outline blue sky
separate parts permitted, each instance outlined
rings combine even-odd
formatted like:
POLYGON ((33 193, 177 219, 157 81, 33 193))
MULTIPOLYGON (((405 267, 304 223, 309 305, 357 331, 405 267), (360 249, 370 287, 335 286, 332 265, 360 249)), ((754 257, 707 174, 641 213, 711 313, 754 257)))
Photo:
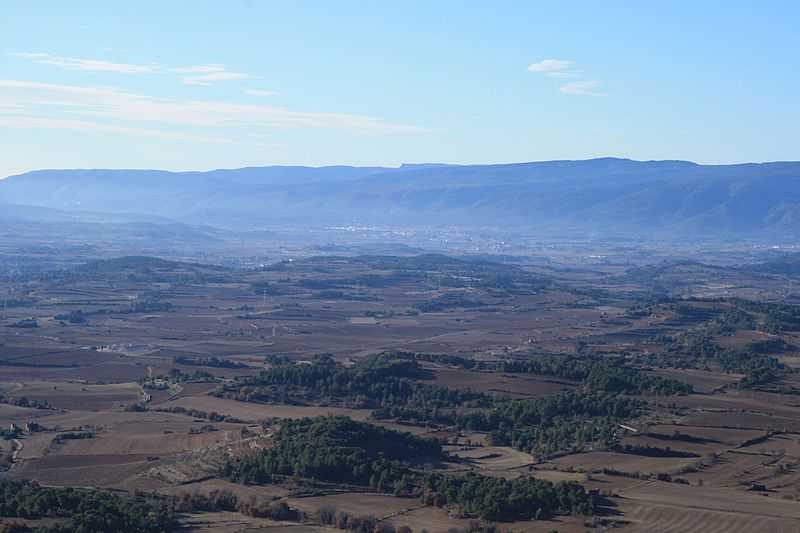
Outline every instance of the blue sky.
POLYGON ((396 1, 93 1, 4 1, 0 15, 0 176, 41 168, 159 168, 179 170, 287 164, 396 165, 405 162, 490 163, 614 156, 641 159, 683 159, 712 163, 800 159, 800 35, 798 2, 674 1, 396 1))

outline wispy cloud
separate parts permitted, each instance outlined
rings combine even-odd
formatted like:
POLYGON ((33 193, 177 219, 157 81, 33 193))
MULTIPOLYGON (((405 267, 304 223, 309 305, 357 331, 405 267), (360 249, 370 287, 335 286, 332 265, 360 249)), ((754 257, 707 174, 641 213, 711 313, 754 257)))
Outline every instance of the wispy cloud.
POLYGON ((608 96, 608 93, 599 92, 592 90, 601 86, 602 82, 595 80, 588 80, 586 81, 579 81, 566 84, 562 86, 559 90, 560 93, 572 95, 591 96, 608 96))
MULTIPOLYGON (((554 59, 545 59, 527 66, 527 71, 543 74, 546 78, 563 79, 578 78, 584 76, 584 71, 573 69, 574 61, 554 59)), ((607 93, 598 92, 593 90, 602 85, 599 80, 583 80, 569 83, 563 85, 559 88, 559 92, 563 94, 587 96, 608 96, 607 93)))
POLYGON ((276 91, 263 90, 255 89, 245 89, 245 93, 253 96, 264 97, 269 97, 278 96, 280 93, 276 91))
POLYGON ((83 59, 55 56, 50 54, 38 52, 11 52, 7 55, 17 57, 30 59, 38 63, 51 65, 71 70, 113 72, 123 74, 138 74, 161 73, 168 71, 155 65, 141 65, 118 63, 103 60, 83 59))
POLYGON ((175 72, 182 72, 195 73, 197 74, 181 77, 182 82, 186 84, 201 85, 208 85, 218 81, 243 80, 258 78, 248 74, 230 71, 223 65, 204 65, 195 67, 181 68, 174 69, 175 72))
POLYGON ((228 70, 226 66, 221 64, 207 64, 182 67, 173 67, 160 65, 155 63, 135 64, 114 62, 103 60, 66 57, 40 52, 11 52, 7 55, 33 60, 37 63, 50 65, 65 69, 72 70, 96 72, 108 72, 120 74, 180 74, 182 83, 197 85, 208 85, 218 81, 243 80, 258 78, 258 76, 228 70))
POLYGON ((551 78, 561 79, 568 78, 573 78, 581 76, 583 73, 583 71, 558 71, 556 72, 548 72, 544 74, 546 77, 551 78))
POLYGON ((0 80, 0 109, 5 109, 2 126, 17 127, 72 129, 78 131, 105 131, 124 134, 152 136, 206 142, 217 142, 221 135, 229 135, 233 140, 252 133, 267 134, 279 129, 314 128, 334 130, 356 135, 371 136, 390 133, 404 133, 430 131, 425 128, 390 123, 378 118, 361 115, 295 111, 283 107, 259 104, 248 104, 232 101, 214 101, 156 98, 107 87, 85 87, 14 80, 0 80))
POLYGON ((81 132, 95 132, 130 135, 144 137, 219 144, 228 144, 247 145, 265 147, 274 147, 274 145, 215 136, 201 135, 191 133, 124 126, 80 120, 75 120, 30 116, 0 116, 0 126, 21 129, 56 129, 81 132))
POLYGON ((546 59, 529 65, 526 70, 528 71, 541 73, 546 72, 563 70, 571 67, 574 63, 573 61, 553 59, 546 59))

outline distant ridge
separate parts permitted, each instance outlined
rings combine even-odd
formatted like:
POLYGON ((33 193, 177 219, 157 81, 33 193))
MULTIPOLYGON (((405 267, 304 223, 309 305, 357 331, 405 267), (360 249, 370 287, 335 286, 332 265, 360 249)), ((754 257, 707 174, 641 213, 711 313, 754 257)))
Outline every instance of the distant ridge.
POLYGON ((168 218, 185 223, 241 229, 283 224, 303 225, 336 224, 445 225, 476 227, 503 227, 551 235, 616 235, 644 238, 768 238, 794 241, 800 237, 800 162, 723 165, 702 165, 685 161, 637 161, 613 158, 487 165, 407 164, 398 168, 337 166, 320 168, 282 166, 199 172, 171 172, 152 170, 43 170, 0 179, 0 202, 68 211, 142 215, 168 218))

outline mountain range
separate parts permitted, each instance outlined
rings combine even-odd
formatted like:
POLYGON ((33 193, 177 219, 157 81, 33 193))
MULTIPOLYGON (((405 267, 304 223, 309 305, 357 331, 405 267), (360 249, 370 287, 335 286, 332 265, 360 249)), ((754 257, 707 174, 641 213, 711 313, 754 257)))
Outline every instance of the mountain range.
POLYGON ((502 227, 556 237, 581 235, 681 239, 776 239, 795 242, 800 234, 800 162, 723 165, 702 165, 684 161, 637 161, 604 157, 600 159, 489 165, 455 165, 439 164, 403 165, 398 168, 333 166, 316 168, 278 166, 202 172, 172 172, 153 170, 46 170, 29 172, 0 180, 0 200, 7 218, 11 213, 36 214, 51 219, 56 215, 83 222, 108 219, 211 226, 224 229, 263 229, 278 225, 372 224, 410 226, 502 227))

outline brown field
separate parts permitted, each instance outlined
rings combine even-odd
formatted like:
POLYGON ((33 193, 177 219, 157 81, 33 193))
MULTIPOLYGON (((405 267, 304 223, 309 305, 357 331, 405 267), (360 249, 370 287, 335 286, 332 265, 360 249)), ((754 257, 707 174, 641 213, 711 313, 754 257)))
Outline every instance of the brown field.
POLYGON ((670 379, 677 379, 690 384, 699 392, 710 392, 720 387, 734 383, 739 380, 743 376, 735 374, 729 374, 693 369, 667 369, 656 369, 648 372, 648 373, 670 379))
POLYGON ((91 487, 113 487, 122 484, 134 475, 141 473, 153 466, 144 456, 92 456, 86 457, 76 456, 57 455, 28 460, 22 463, 21 467, 13 470, 13 476, 22 479, 34 479, 43 485, 60 486, 91 487))
MULTIPOLYGON (((450 527, 468 527, 469 521, 465 519, 456 519, 449 517, 444 510, 430 507, 422 507, 402 513, 386 520, 396 527, 406 525, 416 531, 426 529, 432 533, 446 533, 450 527)), ((497 527, 503 531, 511 531, 529 533, 548 533, 554 531, 558 531, 562 533, 582 533, 587 530, 583 524, 584 520, 578 517, 556 517, 548 520, 508 522, 497 522, 497 527)))
POLYGON ((784 434, 778 434, 760 442, 741 447, 741 452, 753 452, 761 454, 779 454, 791 458, 800 459, 800 434, 796 433, 788 433, 784 434))
POLYGON ((750 330, 740 330, 732 334, 716 336, 713 341, 719 345, 726 348, 740 348, 753 341, 769 339, 775 336, 763 332, 750 330))
POLYGON ((699 487, 653 481, 647 481, 628 489, 620 490, 620 495, 625 499, 680 506, 684 507, 718 511, 723 511, 781 518, 796 520, 800 520, 800 506, 796 501, 783 499, 779 497, 767 497, 756 493, 740 491, 732 491, 714 487, 699 487))
POLYGON ((779 533, 792 533, 797 530, 796 520, 759 515, 753 515, 740 512, 730 512, 714 511, 666 504, 659 502, 648 502, 624 499, 619 501, 619 509, 631 523, 622 530, 640 533, 681 533, 689 531, 699 531, 711 533, 747 533, 761 531, 779 533))
POLYGON ((528 474, 533 477, 556 482, 561 481, 577 481, 581 482, 586 480, 585 474, 573 472, 567 472, 556 470, 551 470, 539 468, 536 468, 528 474))
MULTIPOLYGON (((634 362, 665 349, 652 337, 697 331, 705 322, 658 304, 648 315, 627 314, 649 289, 646 281, 613 279, 629 268, 628 252, 605 251, 622 262, 587 261, 588 252, 569 250, 566 264, 524 264, 523 268, 554 279, 544 287, 486 288, 477 277, 454 275, 452 288, 437 282, 437 273, 408 270, 393 279, 394 270, 339 258, 287 263, 284 269, 237 270, 222 282, 184 279, 191 271, 160 273, 157 280, 142 279, 139 271, 63 282, 34 277, 15 285, 0 280, 0 288, 16 299, 0 322, 0 395, 12 402, 22 398, 47 402, 51 409, 22 408, 0 402, 0 425, 6 428, 35 420, 42 431, 25 431, 15 440, 0 441, 2 451, 16 450, 6 477, 35 479, 45 485, 95 486, 176 494, 182 491, 227 489, 244 498, 281 499, 311 516, 322 505, 380 517, 394 525, 437 533, 468 525, 468 520, 449 516, 447 510, 420 506, 419 499, 350 492, 302 496, 294 485, 243 486, 220 479, 218 472, 227 455, 253 454, 270 442, 259 421, 336 414, 448 441, 447 450, 462 460, 437 463, 434 468, 451 476, 471 471, 508 478, 533 476, 552 481, 575 481, 609 495, 600 518, 618 521, 620 531, 796 532, 800 511, 800 374, 788 374, 764 390, 736 388, 741 375, 712 370, 648 367, 647 373, 690 383, 696 392, 687 396, 639 397, 647 405, 621 443, 666 448, 691 457, 654 457, 599 450, 572 453, 536 465, 535 457, 506 446, 491 446, 488 433, 443 427, 410 426, 403 420, 370 420, 371 410, 321 405, 268 405, 211 397, 222 380, 254 375, 268 366, 266 355, 281 355, 304 362, 323 352, 346 364, 392 349, 455 355, 480 361, 522 359, 544 353, 572 354, 580 340, 601 354, 625 354, 634 362), (174 384, 165 390, 144 391, 137 380, 166 373, 174 367, 184 373, 209 372, 214 376, 174 384), (418 304, 444 296, 466 296, 480 304, 419 313, 418 304), (300 280, 336 280, 345 299, 323 297, 300 280), (172 362, 175 357, 215 357, 248 367, 197 366, 172 362), (158 411, 176 406, 240 419, 234 423, 158 411), (152 296, 171 305, 169 310, 133 312, 131 301, 152 296), (79 309, 89 314, 87 323, 65 323, 53 317, 79 309), (374 286, 346 281, 356 276, 388 276, 374 286), (89 431, 93 438, 54 441, 60 434, 89 431), (6 326, 34 316, 37 328, 17 329, 6 326), (657 482, 648 477, 668 473, 689 483, 657 482), (275 294, 258 294, 251 284, 266 282, 275 294), (604 468, 616 469, 628 476, 596 473, 604 468), (584 289, 602 289, 601 297, 584 289), (757 484, 767 490, 745 490, 757 484)), ((423 363, 422 381, 514 399, 541 397, 579 388, 580 382, 549 376, 497 373, 423 363)), ((782 301, 783 282, 779 278, 753 277, 735 270, 708 273, 701 265, 661 276, 659 283, 711 297, 738 296, 782 301)), ((334 533, 323 526, 248 518, 236 512, 182 514, 178 522, 187 531, 256 531, 334 533)), ((499 532, 592 531, 583 517, 562 516, 547 520, 498 523, 499 532)), ((716 345, 734 349, 767 335, 753 330, 714 336, 716 345)), ((793 346, 775 357, 790 367, 800 367, 797 333, 782 335, 793 346)), ((725 309, 729 303, 688 302, 702 312, 725 309)), ((431 461, 419 457, 414 468, 431 461)))
POLYGON ((646 474, 671 471, 697 462, 701 458, 667 457, 650 457, 639 455, 600 451, 595 452, 577 453, 554 459, 549 463, 561 469, 567 468, 582 471, 591 471, 596 469, 609 468, 628 473, 642 473, 646 474))
POLYGON ((536 460, 532 456, 509 447, 489 446, 463 450, 454 450, 449 453, 462 459, 462 462, 478 470, 490 470, 495 471, 510 470, 533 464, 536 460))
POLYGON ((419 501, 411 498, 399 498, 391 495, 355 493, 344 493, 334 495, 297 498, 288 498, 287 501, 291 507, 310 513, 314 512, 324 505, 332 506, 356 515, 368 515, 383 518, 402 512, 420 507, 419 501))
POLYGON ((329 533, 340 532, 341 530, 319 526, 275 521, 268 519, 246 517, 239 513, 233 512, 206 512, 180 515, 177 522, 183 531, 202 531, 232 533, 244 533, 268 530, 277 533, 329 533))
POLYGON ((55 408, 60 409, 94 411, 120 409, 130 403, 134 403, 140 400, 142 392, 141 388, 134 384, 118 384, 100 385, 77 383, 61 381, 26 381, 20 385, 14 384, 3 392, 8 396, 17 397, 23 396, 32 400, 43 400, 55 408))
POLYGON ((632 434, 622 440, 623 444, 628 444, 661 448, 668 447, 672 450, 695 454, 699 457, 712 453, 719 453, 737 447, 748 440, 763 436, 764 431, 713 428, 715 429, 692 426, 660 425, 648 426, 646 432, 632 434))
POLYGON ((178 494, 182 492, 188 492, 197 491, 203 493, 207 493, 213 490, 224 490, 231 491, 239 497, 245 498, 254 497, 258 499, 264 499, 283 498, 289 495, 289 490, 276 485, 246 485, 235 483, 219 478, 214 478, 196 482, 192 482, 180 485, 166 486, 159 490, 167 494, 178 494))
POLYGON ((0 421, 2 421, 3 425, 7 425, 12 421, 25 420, 38 415, 39 414, 39 410, 31 408, 20 407, 7 404, 0 404, 0 421))
POLYGON ((342 415, 361 420, 366 419, 370 414, 369 410, 351 409, 333 406, 328 407, 312 406, 274 405, 248 403, 222 398, 207 396, 193 396, 191 397, 182 397, 159 405, 160 408, 180 407, 210 411, 215 411, 219 413, 254 422, 274 417, 279 418, 294 418, 311 417, 330 414, 342 415))
MULTIPOLYGON (((164 434, 164 429, 160 433, 155 431, 143 434, 139 428, 127 428, 127 431, 107 431, 92 439, 86 439, 69 441, 59 447, 59 454, 86 455, 90 456, 102 453, 108 453, 128 455, 143 454, 155 455, 180 453, 186 451, 197 450, 221 441, 228 441, 233 439, 233 434, 239 431, 218 431, 196 435, 185 433, 174 433, 164 434)), ((173 431, 177 430, 174 425, 170 425, 173 431)))
POLYGON ((398 514, 387 519, 387 521, 397 527, 405 525, 416 531, 424 528, 429 530, 432 533, 446 532, 450 527, 468 527, 468 520, 449 517, 446 511, 437 508, 416 506, 410 510, 398 514))
POLYGON ((764 431, 745 429, 708 427, 689 425, 654 424, 647 427, 647 432, 665 435, 674 435, 676 431, 681 435, 703 439, 707 439, 710 444, 720 444, 729 447, 736 447, 748 440, 764 435, 764 431))

